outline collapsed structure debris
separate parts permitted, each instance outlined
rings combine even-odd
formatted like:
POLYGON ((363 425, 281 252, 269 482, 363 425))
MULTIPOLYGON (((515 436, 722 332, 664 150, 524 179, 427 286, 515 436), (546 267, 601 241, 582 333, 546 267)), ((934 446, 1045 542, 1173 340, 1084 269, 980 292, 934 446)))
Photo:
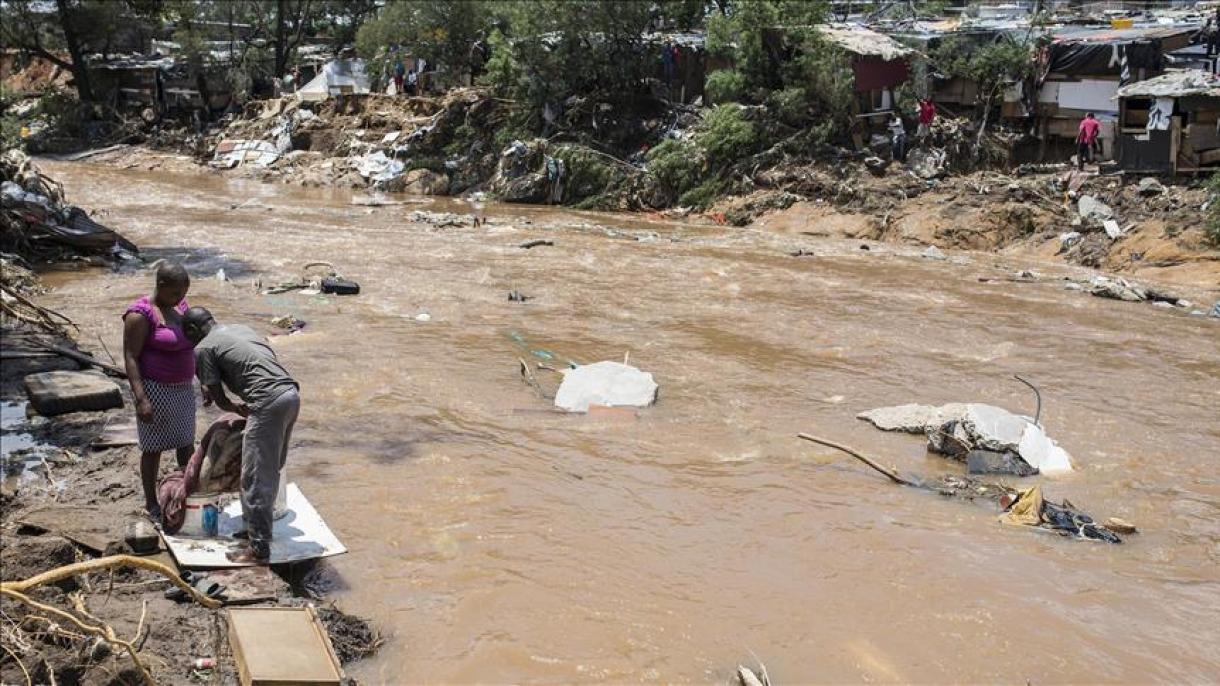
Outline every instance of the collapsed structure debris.
POLYGON ((25 154, 16 149, 10 149, 0 156, 0 251, 20 255, 28 260, 48 260, 74 255, 110 256, 132 259, 138 252, 136 246, 116 232, 96 222, 82 209, 64 202, 62 190, 56 183, 42 175, 25 154))
POLYGON ((1016 415, 998 407, 977 403, 938 406, 910 405, 878 408, 856 415, 883 430, 923 434, 927 436, 929 450, 963 462, 970 462, 972 453, 975 469, 993 469, 1022 476, 1040 472, 1049 476, 1073 470, 1070 456, 1050 438, 1039 425, 1029 418, 1016 415))
MULTIPOLYGON (((1092 517, 1079 510, 1066 500, 1058 505, 1042 498, 1041 485, 1019 490, 1003 484, 985 482, 970 476, 944 475, 929 481, 906 478, 850 447, 836 442, 802 433, 798 438, 842 451, 854 457, 899 485, 934 491, 942 496, 971 501, 982 500, 993 504, 1003 512, 998 519, 1001 523, 1033 527, 1053 531, 1083 540, 1097 540, 1112 543, 1122 543, 1119 533, 1134 532, 1136 528, 1120 519, 1112 518, 1105 525, 1097 525, 1092 517)), ((911 422, 919 417, 930 418, 943 416, 941 409, 927 406, 907 406, 902 408, 884 408, 875 416, 883 423, 895 422, 903 426, 912 426, 911 422)))
POLYGON ((562 370, 563 380, 555 396, 554 406, 569 412, 587 412, 591 406, 625 407, 648 407, 656 402, 659 388, 652 375, 627 364, 613 361, 604 361, 562 370))

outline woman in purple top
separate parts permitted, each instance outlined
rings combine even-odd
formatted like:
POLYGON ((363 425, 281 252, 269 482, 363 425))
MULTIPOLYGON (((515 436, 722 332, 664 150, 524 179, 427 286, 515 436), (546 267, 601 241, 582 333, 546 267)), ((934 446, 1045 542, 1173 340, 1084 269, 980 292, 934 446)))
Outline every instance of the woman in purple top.
POLYGON ((193 346, 182 330, 182 315, 189 308, 185 297, 190 285, 189 275, 180 264, 164 264, 157 269, 154 293, 132 303, 124 314, 124 360, 136 404, 139 447, 142 452, 140 470, 147 511, 156 520, 160 514, 156 496, 156 487, 162 451, 176 449, 178 465, 184 468, 193 451, 195 434, 195 394, 193 388, 195 365, 193 346))

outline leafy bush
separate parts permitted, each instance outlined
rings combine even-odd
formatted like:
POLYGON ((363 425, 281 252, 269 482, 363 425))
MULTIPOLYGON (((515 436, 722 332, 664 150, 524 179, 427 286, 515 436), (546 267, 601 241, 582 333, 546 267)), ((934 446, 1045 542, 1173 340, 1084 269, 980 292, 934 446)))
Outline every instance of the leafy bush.
POLYGON ((810 110, 808 92, 802 87, 793 87, 771 92, 767 100, 767 106, 782 122, 791 126, 798 127, 808 121, 810 110))
POLYGON ((654 177, 659 185, 674 197, 680 195, 688 190, 697 182, 703 162, 703 157, 699 150, 693 143, 684 140, 666 139, 647 153, 648 172, 654 177))
POLYGON ((715 179, 710 179, 682 194, 678 200, 678 206, 691 207, 697 210, 704 210, 711 206, 715 201, 725 190, 725 185, 722 181, 715 179))
POLYGON ((717 103, 740 102, 744 96, 746 85, 745 77, 740 71, 732 70, 718 70, 712 72, 707 76, 705 84, 705 92, 707 99, 710 103, 717 103))
POLYGON ((696 136, 696 142, 705 150, 709 163, 713 168, 724 166, 756 152, 761 141, 755 124, 745 117, 744 109, 740 105, 729 104, 716 106, 707 113, 696 136))
POLYGON ((561 146, 553 150, 551 154, 565 163, 565 196, 568 201, 578 200, 601 194, 622 180, 623 173, 607 162, 605 158, 586 148, 575 146, 561 146))

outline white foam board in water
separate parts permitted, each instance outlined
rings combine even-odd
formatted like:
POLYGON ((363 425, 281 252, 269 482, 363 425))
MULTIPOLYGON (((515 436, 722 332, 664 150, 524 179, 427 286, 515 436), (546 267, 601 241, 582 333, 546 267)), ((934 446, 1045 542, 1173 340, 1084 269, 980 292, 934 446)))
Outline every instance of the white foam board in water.
MULTIPOLYGON (((347 552, 346 548, 331 531, 294 482, 286 486, 287 514, 274 522, 270 562, 276 564, 333 556, 347 552)), ((245 528, 239 499, 235 499, 220 513, 218 527, 220 536, 216 538, 203 538, 161 535, 180 567, 189 569, 242 567, 250 564, 232 562, 225 557, 228 552, 238 550, 244 542, 232 538, 233 534, 245 528)))

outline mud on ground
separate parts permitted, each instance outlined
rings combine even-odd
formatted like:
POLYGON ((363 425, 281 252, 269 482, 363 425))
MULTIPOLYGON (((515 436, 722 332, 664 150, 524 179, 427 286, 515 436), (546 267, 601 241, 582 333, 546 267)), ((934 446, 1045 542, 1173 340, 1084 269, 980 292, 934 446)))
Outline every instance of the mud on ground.
MULTIPOLYGON (((36 445, 8 456, 0 506, 0 580, 21 580, 58 567, 102 555, 127 553, 121 533, 126 523, 143 517, 138 471, 139 453, 135 445, 93 451, 88 445, 109 425, 133 420, 131 398, 126 396, 124 408, 100 412, 82 412, 49 419, 34 416, 5 432, 28 434, 36 445), (65 513, 62 532, 21 523, 24 517, 48 510, 65 513), (76 528, 108 531, 104 548, 95 536, 80 535, 76 528)), ((70 612, 90 625, 109 625, 121 639, 134 641, 142 659, 160 684, 236 683, 222 610, 209 610, 193 602, 176 602, 163 595, 172 585, 161 575, 144 570, 120 569, 83 575, 29 592, 33 600, 70 612), (195 658, 215 658, 216 670, 195 670, 195 658)), ((0 683, 142 684, 141 674, 123 650, 82 631, 63 618, 51 618, 7 597, 0 599, 0 683)), ((318 610, 342 662, 347 663, 372 654, 381 641, 368 622, 325 605, 318 610)), ((26 372, 77 368, 76 363, 58 358, 6 360, 0 386, 0 401, 23 403, 20 379, 26 372)), ((312 578, 327 574, 325 562, 281 571, 297 583, 295 593, 282 595, 274 604, 291 605, 324 600, 312 578)), ((14 331, 6 328, 0 346, 9 349, 14 331)), ((162 459, 162 473, 173 467, 172 455, 162 459)), ((165 552, 153 558, 173 564, 165 552)))

